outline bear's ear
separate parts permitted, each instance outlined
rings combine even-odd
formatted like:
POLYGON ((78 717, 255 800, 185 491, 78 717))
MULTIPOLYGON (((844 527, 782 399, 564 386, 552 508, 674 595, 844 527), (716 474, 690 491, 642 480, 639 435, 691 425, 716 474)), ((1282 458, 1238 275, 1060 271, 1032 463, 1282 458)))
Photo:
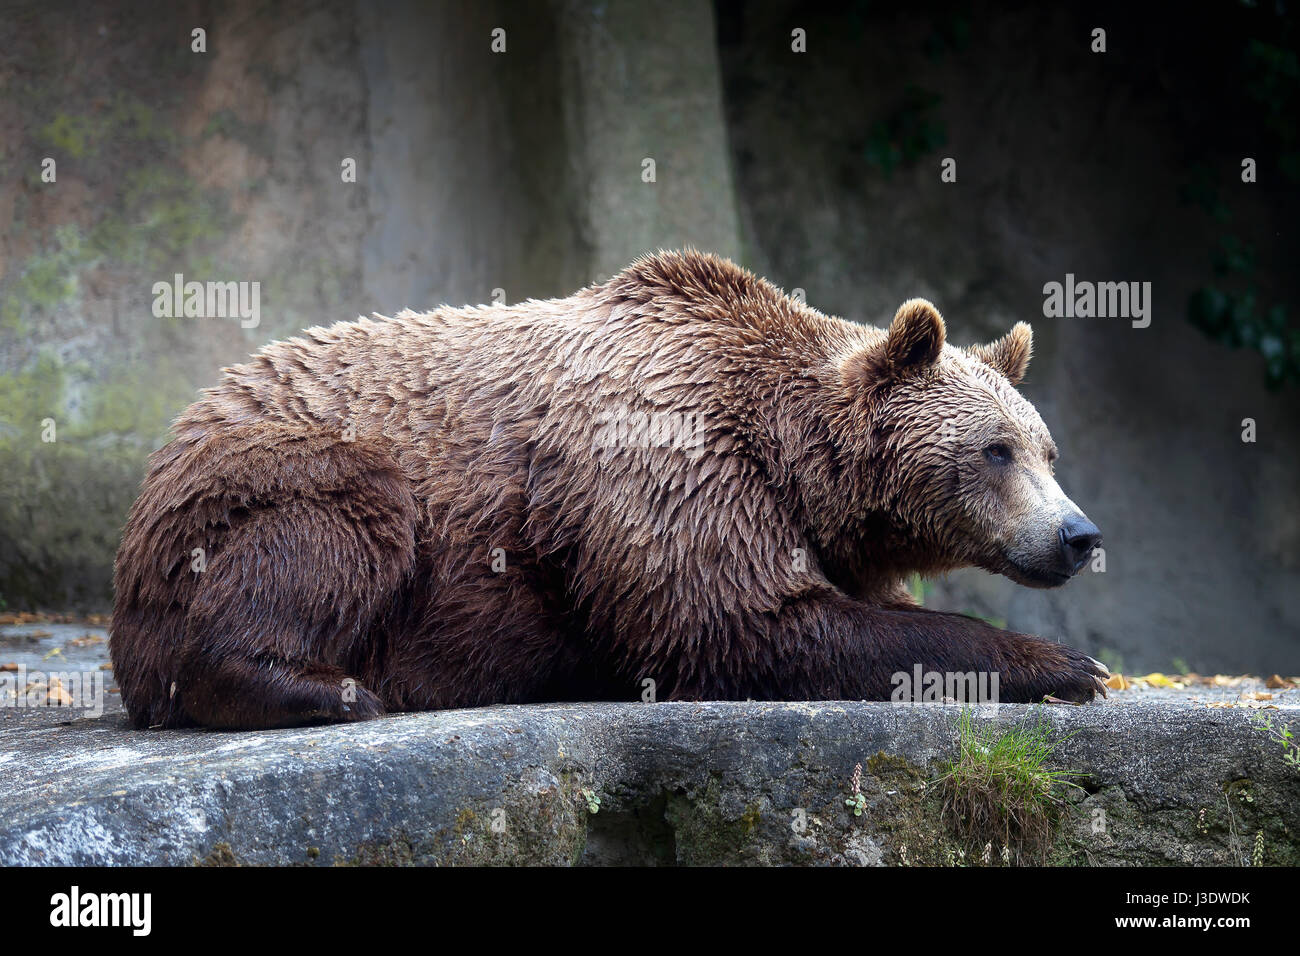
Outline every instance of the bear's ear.
POLYGON ((869 387, 898 379, 930 366, 937 361, 946 339, 945 325, 937 309, 925 299, 910 299, 900 306, 887 332, 884 342, 859 351, 849 356, 842 366, 842 373, 846 381, 857 387, 869 387))
POLYGON ((1004 375, 1013 386, 1019 384, 1023 379, 1032 354, 1032 329, 1026 322, 1018 322, 1008 333, 993 343, 973 346, 968 350, 973 356, 987 364, 1004 375))
POLYGON ((884 348, 884 372, 892 377, 897 377, 933 364, 938 358, 945 342, 946 332, 943 320, 937 309, 927 300, 916 298, 904 302, 898 310, 890 326, 884 348))

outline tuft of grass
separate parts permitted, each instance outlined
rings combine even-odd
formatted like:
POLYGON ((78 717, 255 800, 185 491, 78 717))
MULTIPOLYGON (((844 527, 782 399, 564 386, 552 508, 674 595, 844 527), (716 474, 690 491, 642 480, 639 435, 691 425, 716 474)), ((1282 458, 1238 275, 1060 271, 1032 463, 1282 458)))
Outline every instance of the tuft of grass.
POLYGON ((1005 729, 976 726, 969 709, 964 709, 958 721, 959 754, 934 784, 942 804, 941 814, 958 838, 975 850, 990 843, 1010 847, 1018 861, 1027 857, 1043 862, 1050 846, 1065 803, 1061 793, 1068 787, 1080 788, 1071 779, 1081 774, 1048 767, 1056 746, 1046 722, 1040 716, 1038 722, 1005 729))

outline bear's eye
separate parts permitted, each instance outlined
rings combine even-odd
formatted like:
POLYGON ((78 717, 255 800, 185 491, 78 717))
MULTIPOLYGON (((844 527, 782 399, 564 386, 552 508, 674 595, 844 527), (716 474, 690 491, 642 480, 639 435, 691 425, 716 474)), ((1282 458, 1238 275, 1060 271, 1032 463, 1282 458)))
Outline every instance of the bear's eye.
POLYGON ((998 465, 1010 464, 1012 457, 1012 451, 1008 445, 1000 443, 996 443, 985 448, 984 453, 987 459, 991 462, 998 465))

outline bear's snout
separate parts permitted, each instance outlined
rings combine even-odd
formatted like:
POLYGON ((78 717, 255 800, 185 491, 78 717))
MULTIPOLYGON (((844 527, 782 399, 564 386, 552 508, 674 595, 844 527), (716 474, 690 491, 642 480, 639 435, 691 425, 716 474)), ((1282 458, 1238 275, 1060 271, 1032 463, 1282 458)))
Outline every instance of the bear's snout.
POLYGON ((1082 514, 1068 517, 1062 524, 1058 532, 1062 565, 1070 575, 1076 574, 1088 560, 1095 548, 1101 543, 1102 537, 1098 528, 1082 514))

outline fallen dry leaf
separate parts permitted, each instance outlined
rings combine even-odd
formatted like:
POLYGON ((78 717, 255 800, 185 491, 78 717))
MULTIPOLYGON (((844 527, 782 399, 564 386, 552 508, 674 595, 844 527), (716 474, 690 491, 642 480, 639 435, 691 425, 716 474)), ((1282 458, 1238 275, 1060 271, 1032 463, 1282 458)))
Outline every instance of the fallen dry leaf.
POLYGON ((1186 685, 1180 681, 1175 681, 1164 674, 1159 672, 1155 672, 1141 677, 1136 677, 1132 679, 1134 683, 1145 686, 1179 689, 1183 689, 1186 685))
POLYGON ((0 615, 0 625, 19 625, 49 620, 46 615, 29 612, 14 612, 0 615))
POLYGON ((1275 695, 1261 692, 1251 693, 1247 692, 1240 695, 1242 700, 1251 701, 1264 701, 1273 700, 1275 695))
POLYGON ((1108 688, 1118 690, 1123 690, 1127 689, 1131 686, 1122 674, 1117 673, 1112 675, 1105 683, 1108 688))
POLYGON ((0 672, 17 672, 19 665, 12 662, 0 665, 0 672))
POLYGON ((74 703, 73 697, 63 688, 60 678, 51 678, 47 692, 47 702, 60 706, 72 706, 74 703))
POLYGON ((1244 678, 1240 677, 1233 677, 1222 675, 1215 675, 1212 679, 1213 686, 1226 687, 1237 686, 1243 682, 1244 678))

